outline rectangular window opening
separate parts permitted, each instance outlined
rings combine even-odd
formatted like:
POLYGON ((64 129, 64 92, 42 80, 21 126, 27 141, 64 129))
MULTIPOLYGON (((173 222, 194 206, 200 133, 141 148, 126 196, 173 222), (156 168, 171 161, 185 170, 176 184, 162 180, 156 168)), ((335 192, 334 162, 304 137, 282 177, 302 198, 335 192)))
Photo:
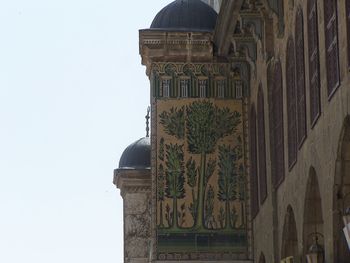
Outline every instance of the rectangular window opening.
POLYGON ((183 79, 181 80, 180 81, 180 91, 181 97, 186 98, 188 97, 189 80, 190 79, 183 79))
POLYGON ((204 98, 208 95, 206 93, 207 91, 207 81, 206 79, 202 80, 204 79, 200 80, 199 81, 199 96, 200 98, 204 98))
POLYGON ((162 82, 162 89, 163 93, 162 95, 167 98, 170 97, 170 79, 163 79, 162 82))
POLYGON ((225 96, 225 81, 223 80, 218 80, 217 83, 217 97, 220 98, 224 98, 225 96))
POLYGON ((242 81, 236 81, 235 84, 235 96, 238 100, 239 99, 243 97, 243 85, 242 81))

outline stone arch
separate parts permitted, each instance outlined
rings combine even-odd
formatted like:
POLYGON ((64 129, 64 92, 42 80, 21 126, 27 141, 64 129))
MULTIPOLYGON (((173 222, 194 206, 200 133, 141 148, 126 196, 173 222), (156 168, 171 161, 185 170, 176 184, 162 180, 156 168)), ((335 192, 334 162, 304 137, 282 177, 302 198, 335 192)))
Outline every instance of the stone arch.
POLYGON ((261 252, 259 260, 259 263, 265 263, 266 262, 265 257, 263 252, 261 252))
POLYGON ((303 222, 303 247, 304 255, 306 255, 310 247, 314 243, 314 239, 317 235, 319 245, 320 244, 324 249, 323 226, 322 201, 317 175, 315 170, 312 166, 309 171, 309 175, 307 183, 305 198, 303 222), (320 233, 315 236, 315 232, 320 233))
POLYGON ((298 244, 297 231, 295 218, 293 210, 291 206, 290 205, 287 207, 287 211, 285 216, 283 229, 282 236, 282 246, 281 257, 282 259, 287 258, 292 256, 296 263, 298 259, 298 244))
POLYGON ((335 176, 335 180, 333 192, 333 236, 334 262, 341 263, 349 263, 350 253, 345 237, 343 233, 343 229, 344 225, 342 217, 345 208, 350 207, 350 116, 347 116, 344 122, 342 131, 340 137, 337 156, 335 176))

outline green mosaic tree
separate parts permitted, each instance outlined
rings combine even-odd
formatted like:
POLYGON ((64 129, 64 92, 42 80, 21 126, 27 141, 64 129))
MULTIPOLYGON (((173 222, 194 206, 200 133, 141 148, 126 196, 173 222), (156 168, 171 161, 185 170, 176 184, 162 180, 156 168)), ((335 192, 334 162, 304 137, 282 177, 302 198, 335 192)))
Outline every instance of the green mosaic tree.
POLYGON ((218 199, 223 202, 225 202, 225 216, 226 214, 225 223, 225 228, 228 229, 230 225, 230 201, 236 200, 237 194, 236 190, 237 188, 237 177, 235 164, 234 159, 235 161, 235 153, 234 149, 229 146, 225 145, 221 145, 219 148, 219 171, 218 184, 219 188, 218 195, 218 199))
MULTIPOLYGON (((230 210, 230 202, 234 201, 238 199, 242 203, 244 203, 244 189, 245 188, 241 189, 241 179, 240 175, 244 172, 240 170, 244 168, 241 164, 238 169, 238 163, 242 156, 242 142, 240 136, 237 138, 238 144, 232 148, 228 145, 223 145, 219 146, 219 168, 218 187, 219 185, 218 199, 223 202, 225 202, 225 213, 226 217, 225 222, 225 229, 229 228, 231 222, 236 222, 236 220, 232 217, 236 217, 236 213, 230 210)), ((235 227, 233 223, 231 227, 235 227)))
POLYGON ((179 139, 184 139, 185 133, 185 124, 184 107, 181 107, 180 109, 172 107, 169 112, 165 111, 164 111, 159 115, 160 117, 160 122, 163 126, 165 131, 168 135, 174 136, 179 139))
POLYGON ((227 108, 219 108, 208 101, 196 101, 189 105, 186 112, 187 114, 186 125, 188 149, 191 154, 200 154, 200 162, 198 194, 198 207, 195 228, 203 228, 204 204, 204 199, 207 161, 206 160, 206 155, 214 152, 218 140, 235 132, 240 122, 240 113, 236 112, 237 111, 232 112, 227 108))
POLYGON ((184 160, 183 145, 173 144, 165 145, 166 153, 166 160, 165 165, 166 163, 165 176, 166 174, 165 183, 166 187, 165 188, 165 193, 167 198, 173 198, 173 208, 172 217, 173 215, 172 224, 172 228, 178 228, 177 204, 177 200, 184 198, 185 194, 184 184, 185 180, 184 175, 184 160))

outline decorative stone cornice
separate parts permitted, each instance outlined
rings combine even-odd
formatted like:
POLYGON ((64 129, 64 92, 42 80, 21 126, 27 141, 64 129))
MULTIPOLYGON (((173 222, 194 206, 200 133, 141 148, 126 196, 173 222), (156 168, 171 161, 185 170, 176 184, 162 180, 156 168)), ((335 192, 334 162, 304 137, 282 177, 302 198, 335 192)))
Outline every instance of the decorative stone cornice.
POLYGON ((139 31, 139 51, 142 58, 142 64, 147 66, 147 75, 149 75, 150 65, 154 62, 209 62, 213 60, 213 53, 212 32, 199 32, 165 31, 145 29, 139 31))
POLYGON ((113 182, 120 191, 121 197, 122 195, 123 199, 126 193, 131 193, 150 192, 151 190, 151 173, 150 169, 137 170, 133 169, 115 169, 114 171, 114 175, 113 182))

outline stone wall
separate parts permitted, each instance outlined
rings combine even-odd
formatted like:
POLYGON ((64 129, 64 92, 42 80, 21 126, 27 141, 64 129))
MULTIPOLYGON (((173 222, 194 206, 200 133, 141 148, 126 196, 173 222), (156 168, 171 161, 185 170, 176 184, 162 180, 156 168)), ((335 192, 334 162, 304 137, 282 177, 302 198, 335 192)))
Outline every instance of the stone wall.
POLYGON ((124 169, 116 169, 114 175, 114 183, 120 190, 123 201, 124 249, 124 263, 148 263, 150 254, 151 240, 151 188, 150 169, 143 169, 139 170, 131 169, 132 170, 124 169))
POLYGON ((339 230, 334 228, 334 214, 339 213, 334 206, 336 169, 340 140, 344 125, 344 120, 350 113, 350 77, 347 58, 347 38, 345 13, 344 8, 345 0, 338 1, 338 32, 340 60, 340 86, 332 97, 328 99, 327 88, 325 49, 324 16, 323 1, 318 1, 318 19, 320 62, 321 100, 321 114, 314 127, 311 127, 310 120, 309 63, 307 33, 307 1, 297 0, 293 1, 285 1, 284 12, 284 22, 285 28, 283 36, 278 34, 277 17, 273 12, 268 15, 274 18, 274 35, 268 35, 266 40, 274 44, 273 48, 274 52, 272 60, 268 60, 263 41, 257 43, 258 56, 256 62, 256 78, 253 74, 251 81, 251 102, 257 104, 257 87, 262 83, 265 102, 265 122, 267 167, 268 177, 268 198, 260 208, 260 212, 254 220, 254 259, 258 259, 263 252, 267 262, 275 262, 281 258, 282 248, 288 238, 284 234, 284 224, 288 206, 293 209, 296 224, 298 256, 295 261, 305 260, 305 253, 307 249, 307 241, 303 237, 305 214, 306 191, 311 167, 315 170, 320 191, 323 223, 323 230, 326 262, 334 262, 334 242, 335 232, 339 230), (302 146, 298 148, 296 164, 289 170, 287 161, 288 155, 288 132, 286 76, 286 52, 288 37, 294 37, 295 17, 298 6, 302 8, 304 21, 305 73, 306 95, 307 137, 302 146), (280 60, 282 65, 283 85, 285 161, 285 179, 276 190, 272 186, 271 175, 268 102, 267 65, 274 60, 280 60), (278 234, 277 242, 272 242, 274 230, 278 234), (274 211, 278 217, 273 219, 274 211))

